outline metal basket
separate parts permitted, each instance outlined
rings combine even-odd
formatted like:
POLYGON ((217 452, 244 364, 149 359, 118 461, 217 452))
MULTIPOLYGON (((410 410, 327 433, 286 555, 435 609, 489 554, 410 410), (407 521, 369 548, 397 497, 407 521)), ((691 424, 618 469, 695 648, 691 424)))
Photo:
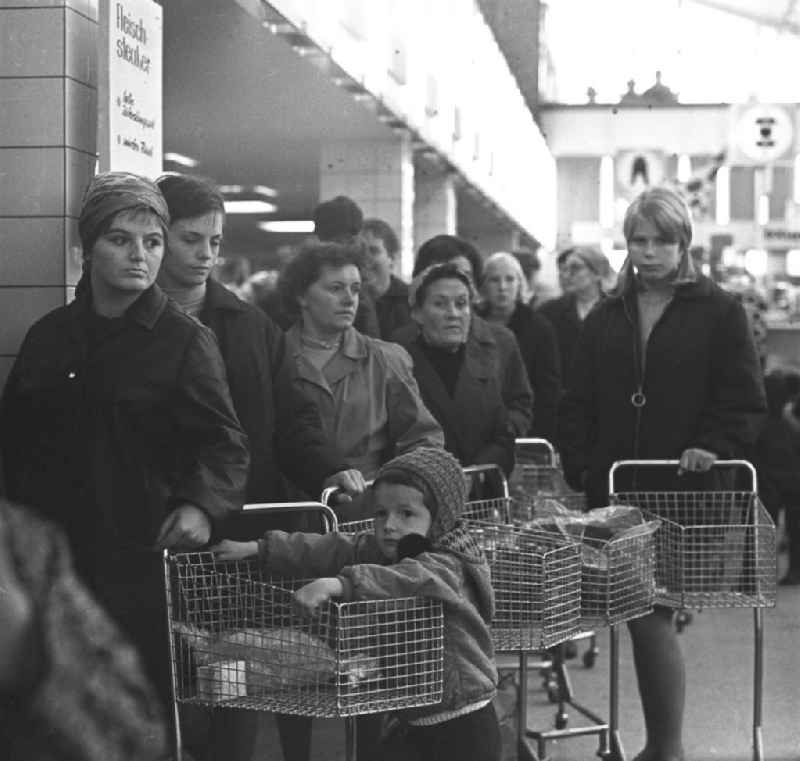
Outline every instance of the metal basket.
POLYGON ((307 581, 263 579, 254 564, 216 561, 210 553, 175 554, 169 558, 168 615, 170 634, 174 641, 172 664, 177 701, 207 706, 237 708, 322 717, 343 717, 436 704, 441 700, 443 671, 443 618, 441 602, 420 598, 401 598, 325 604, 312 619, 298 614, 292 604, 294 591, 307 581))
POLYGON ((606 541, 587 537, 582 537, 581 606, 581 618, 584 626, 614 625, 646 615, 652 610, 655 590, 655 535, 651 532, 643 535, 614 538, 606 541))
POLYGON ((554 533, 534 530, 515 524, 515 516, 521 508, 510 497, 466 503, 463 516, 486 555, 490 568, 495 597, 495 614, 491 626, 494 643, 498 651, 534 651, 546 649, 569 639, 579 632, 580 618, 580 545, 554 533))
POLYGON ((611 495, 614 501, 640 507, 646 515, 660 519, 663 524, 657 534, 656 602, 669 607, 680 608, 695 608, 774 607, 776 600, 776 530, 772 520, 755 491, 628 491, 611 495))
POLYGON ((533 511, 541 511, 544 500, 555 499, 567 509, 580 512, 586 509, 586 499, 584 494, 570 490, 564 479, 558 456, 552 444, 545 439, 535 438, 517 438, 515 442, 515 467, 510 480, 510 488, 514 497, 532 500, 533 511))

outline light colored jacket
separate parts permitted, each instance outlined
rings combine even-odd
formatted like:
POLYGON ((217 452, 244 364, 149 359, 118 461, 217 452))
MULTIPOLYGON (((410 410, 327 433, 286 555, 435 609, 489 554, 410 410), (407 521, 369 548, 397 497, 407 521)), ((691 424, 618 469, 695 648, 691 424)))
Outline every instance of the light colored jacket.
POLYGON ((442 601, 444 616, 444 651, 443 698, 440 704, 404 711, 407 720, 430 722, 457 714, 459 710, 494 698, 496 692, 497 676, 489 624, 494 612, 494 598, 488 563, 484 557, 470 557, 461 553, 431 550, 389 565, 379 550, 373 534, 363 533, 354 538, 335 533, 325 535, 271 531, 259 542, 259 553, 262 564, 268 571, 286 576, 339 577, 345 590, 343 600, 387 599, 395 597, 422 596, 442 601))
POLYGON ((412 369, 412 362, 407 352, 398 345, 365 336, 351 327, 345 332, 341 348, 322 370, 318 370, 304 355, 300 337, 300 325, 294 325, 286 334, 287 350, 293 359, 296 372, 295 382, 317 404, 326 434, 335 442, 350 466, 361 471, 365 478, 370 479, 382 464, 393 457, 420 446, 444 447, 444 437, 441 427, 423 403, 412 369))

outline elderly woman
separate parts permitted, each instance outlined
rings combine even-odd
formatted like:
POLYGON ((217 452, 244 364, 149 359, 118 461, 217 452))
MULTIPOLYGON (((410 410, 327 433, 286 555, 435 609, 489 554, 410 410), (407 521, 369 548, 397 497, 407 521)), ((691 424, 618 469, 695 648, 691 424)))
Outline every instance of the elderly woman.
POLYGON ((95 177, 86 192, 78 224, 84 253, 84 274, 73 302, 46 315, 28 331, 8 379, 0 410, 0 436, 8 497, 36 508, 66 530, 80 576, 142 652, 148 673, 164 697, 169 696, 166 628, 159 548, 198 548, 207 543, 216 524, 241 507, 249 459, 245 437, 233 410, 223 364, 213 334, 171 302, 155 284, 169 224, 167 205, 155 184, 126 173, 109 173, 95 177))
POLYGON ((295 383, 313 399, 321 415, 325 431, 337 445, 348 462, 368 479, 391 457, 419 446, 443 446, 442 430, 422 402, 407 353, 397 345, 362 335, 352 326, 362 288, 363 243, 358 240, 352 243, 308 243, 287 265, 280 276, 279 287, 287 308, 297 319, 286 335, 287 351, 295 366, 295 383))
POLYGON ((575 350, 584 320, 593 307, 603 298, 603 282, 609 272, 609 265, 607 259, 600 251, 590 247, 577 247, 563 251, 557 258, 559 279, 563 292, 562 296, 544 303, 538 311, 550 321, 556 331, 561 367, 561 376, 564 389, 569 387, 575 350))
POLYGON ((414 339, 404 344, 414 362, 414 372, 426 405, 441 424, 445 434, 445 446, 464 466, 489 463, 499 465, 507 475, 512 471, 514 459, 514 432, 495 370, 498 361, 496 345, 480 342, 470 330, 474 294, 471 280, 455 262, 430 266, 414 279, 411 289, 412 316, 419 329, 414 339))
POLYGON ((489 257, 484 263, 481 291, 484 300, 476 311, 487 321, 505 326, 513 332, 517 340, 533 392, 532 423, 529 435, 555 441, 557 410, 561 386, 560 365, 556 336, 554 329, 548 320, 525 304, 523 299, 525 282, 523 271, 518 259, 512 254, 500 252, 489 257))
MULTIPOLYGON (((668 189, 653 189, 638 196, 628 208, 622 227, 629 251, 615 292, 589 313, 577 347, 573 381, 565 397, 559 426, 562 454, 567 478, 575 488, 585 488, 591 508, 608 503, 607 480, 610 464, 619 459, 679 459, 677 474, 635 469, 636 491, 665 491, 713 489, 716 478, 707 472, 717 458, 746 457, 757 439, 766 409, 760 366, 743 308, 734 297, 695 270, 688 252, 692 231, 688 209, 680 197, 668 189)), ((682 727, 685 685, 684 668, 670 609, 658 607, 652 613, 629 624, 647 734, 646 747, 637 757, 638 761, 682 761, 682 727)), ((632 490, 633 485, 620 482, 621 490, 632 490)))
MULTIPOLYGON (((484 351, 493 355, 494 359, 492 368, 498 383, 514 435, 518 437, 527 435, 531 425, 533 400, 531 388, 516 339, 509 329, 497 323, 485 321, 476 314, 471 314, 469 329, 471 339, 482 345, 484 351)), ((434 264, 453 263, 475 284, 482 280, 482 259, 477 249, 466 240, 450 235, 437 235, 423 243, 417 254, 413 273, 415 277, 434 264)), ((412 343, 420 332, 417 322, 401 327, 394 333, 393 340, 404 345, 412 343)))

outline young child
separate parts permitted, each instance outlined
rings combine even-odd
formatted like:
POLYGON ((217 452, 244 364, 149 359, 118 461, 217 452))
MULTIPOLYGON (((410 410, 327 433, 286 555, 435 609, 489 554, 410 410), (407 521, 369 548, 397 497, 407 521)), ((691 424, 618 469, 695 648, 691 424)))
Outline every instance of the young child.
POLYGON ((419 448, 389 461, 377 472, 370 494, 374 509, 374 534, 363 533, 354 538, 334 533, 326 535, 272 531, 256 542, 235 542, 226 539, 213 548, 220 559, 241 559, 256 555, 271 572, 289 576, 313 575, 321 577, 298 590, 294 597, 301 608, 311 613, 330 598, 346 601, 419 595, 442 600, 444 613, 444 678, 442 703, 402 712, 407 726, 401 747, 384 748, 381 757, 404 758, 406 753, 423 761, 497 761, 501 750, 499 728, 492 701, 496 693, 497 675, 489 623, 493 615, 494 599, 488 564, 481 550, 458 516, 466 498, 465 483, 460 465, 454 457, 442 449, 419 448), (416 544, 417 557, 402 556, 408 543, 416 544), (413 534, 426 538, 401 542, 402 538, 413 534))

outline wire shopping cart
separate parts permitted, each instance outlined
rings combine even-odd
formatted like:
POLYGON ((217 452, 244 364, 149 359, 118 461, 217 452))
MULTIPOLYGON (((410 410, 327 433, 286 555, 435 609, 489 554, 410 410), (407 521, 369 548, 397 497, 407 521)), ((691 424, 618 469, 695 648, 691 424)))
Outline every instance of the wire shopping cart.
MULTIPOLYGON (((181 757, 179 702, 218 709, 243 709, 345 719, 347 761, 355 758, 355 716, 434 704, 441 700, 443 671, 443 619, 441 602, 412 597, 325 604, 313 618, 300 615, 293 605, 293 593, 308 580, 269 578, 251 561, 218 561, 211 552, 165 554, 164 565, 177 759, 181 757)), ((327 506, 314 502, 246 506, 245 513, 309 510, 321 512, 329 529, 337 529, 336 516, 327 506)))
MULTIPOLYGON (((623 753, 618 728, 619 624, 651 612, 653 603, 655 546, 652 529, 632 536, 603 540, 580 537, 571 540, 581 556, 581 567, 575 578, 580 579, 580 604, 577 619, 571 619, 571 629, 563 628, 551 637, 542 636, 538 642, 520 642, 520 675, 519 756, 542 761, 546 756, 548 742, 569 737, 597 734, 599 742, 598 756, 611 759, 623 759, 623 753), (527 656, 529 651, 541 651, 572 639, 582 630, 599 624, 610 628, 610 657, 609 716, 608 721, 574 699, 559 646, 553 652, 552 668, 557 680, 554 693, 558 707, 554 729, 530 729, 526 728, 527 656), (592 723, 584 726, 567 727, 566 705, 571 706, 592 723), (536 741, 536 751, 528 744, 528 737, 536 741), (587 553, 592 555, 594 564, 586 564, 587 553)), ((535 529, 539 495, 521 493, 519 498, 505 497, 466 503, 465 516, 480 531, 486 533, 491 524, 496 524, 488 533, 502 547, 506 533, 532 531, 536 537, 546 532, 543 528, 535 529)), ((545 440, 532 440, 544 444, 545 458, 534 464, 529 462, 526 475, 530 484, 551 486, 555 481, 542 478, 558 468, 552 448, 545 440), (539 467, 547 469, 544 474, 537 472, 539 467)), ((576 495, 571 505, 581 504, 582 495, 576 495)), ((561 498, 550 489, 548 498, 554 497, 561 503, 561 498)), ((508 650, 502 642, 496 642, 498 650, 508 650)), ((555 590, 556 598, 567 590, 555 590)))
POLYGON ((677 468, 679 460, 627 460, 614 463, 609 472, 609 493, 614 501, 635 506, 661 520, 662 526, 657 535, 656 603, 679 610, 690 608, 753 608, 754 618, 753 759, 757 761, 763 760, 762 715, 763 689, 763 608, 774 607, 776 601, 777 565, 775 525, 759 497, 756 471, 752 464, 744 460, 717 461, 714 466, 748 474, 750 489, 711 491, 622 491, 617 487, 620 470, 626 468, 677 468))

